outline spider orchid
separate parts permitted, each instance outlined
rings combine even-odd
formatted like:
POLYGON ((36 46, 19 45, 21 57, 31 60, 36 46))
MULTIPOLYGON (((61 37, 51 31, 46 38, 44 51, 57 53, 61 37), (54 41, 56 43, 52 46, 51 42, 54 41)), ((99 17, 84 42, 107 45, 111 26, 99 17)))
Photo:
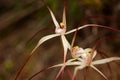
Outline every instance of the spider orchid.
POLYGON ((65 36, 66 30, 66 5, 64 5, 63 14, 62 18, 62 22, 59 24, 56 19, 52 11, 49 7, 45 2, 46 1, 42 0, 44 4, 45 4, 49 11, 51 15, 53 22, 55 26, 55 34, 48 35, 40 39, 38 43, 31 53, 31 54, 44 42, 52 38, 59 36, 61 37, 62 42, 64 50, 64 63, 66 59, 65 60, 67 53, 67 49, 70 49, 70 45, 65 36))
POLYGON ((52 11, 49 7, 45 2, 46 1, 42 0, 44 4, 45 4, 49 11, 51 15, 53 22, 55 25, 55 34, 48 35, 40 39, 36 46, 35 47, 31 52, 26 61, 21 68, 17 74, 17 77, 16 75, 15 80, 17 80, 17 79, 24 67, 27 63, 37 48, 44 42, 52 38, 59 36, 61 36, 61 38, 64 50, 64 61, 65 63, 67 53, 67 49, 70 49, 70 45, 65 36, 64 37, 66 30, 66 7, 64 4, 63 14, 62 21, 59 25, 52 11))
POLYGON ((66 61, 66 57, 68 49, 71 50, 71 47, 68 41, 65 36, 66 35, 67 35, 76 31, 77 30, 78 30, 88 27, 98 27, 110 29, 114 31, 120 32, 119 30, 115 29, 114 29, 110 27, 99 25, 93 24, 89 24, 81 26, 75 29, 73 29, 69 31, 66 32, 67 25, 66 24, 66 5, 64 5, 63 14, 62 18, 62 22, 59 24, 56 19, 52 11, 44 0, 40 0, 43 1, 44 5, 45 4, 49 11, 51 15, 53 22, 55 26, 55 34, 51 34, 43 37, 40 39, 35 47, 31 52, 25 62, 20 69, 15 77, 15 80, 17 80, 18 77, 22 71, 24 67, 32 56, 35 51, 40 45, 46 41, 55 37, 60 36, 62 41, 64 52, 64 57, 63 61, 65 62, 66 61))
MULTIPOLYGON (((58 73, 55 79, 56 80, 57 80, 60 75, 66 66, 75 66, 74 72, 72 78, 72 80, 75 80, 75 76, 77 75, 77 71, 80 70, 81 70, 87 67, 91 67, 92 68, 96 71, 104 78, 107 80, 109 79, 99 70, 94 66, 98 65, 105 64, 113 61, 120 60, 120 57, 112 57, 98 60, 92 61, 91 62, 89 65, 89 60, 91 56, 92 52, 92 48, 88 48, 84 49, 77 46, 76 46, 72 48, 72 54, 71 52, 72 56, 72 59, 67 60, 65 63, 58 64, 50 67, 48 69, 54 68, 57 67, 61 67, 61 68, 58 73)), ((96 49, 93 53, 92 60, 94 59, 97 53, 96 49)), ((34 77, 41 72, 41 71, 37 73, 30 78, 28 79, 30 80, 34 78, 32 77, 34 77)))
POLYGON ((115 31, 120 32, 119 30, 109 27, 95 24, 89 24, 81 26, 75 29, 73 29, 69 31, 66 32, 67 25, 66 22, 66 4, 64 4, 63 14, 62 18, 62 22, 59 24, 54 15, 52 11, 44 0, 42 0, 44 4, 45 4, 49 11, 51 15, 53 22, 55 26, 55 34, 51 34, 43 37, 40 39, 35 47, 31 52, 30 55, 32 55, 37 48, 43 43, 48 40, 58 36, 62 37, 61 38, 64 50, 64 63, 66 59, 67 52, 68 48, 70 51, 71 47, 68 41, 65 36, 66 35, 67 35, 76 31, 77 30, 78 30, 88 27, 98 27, 110 29, 115 31))

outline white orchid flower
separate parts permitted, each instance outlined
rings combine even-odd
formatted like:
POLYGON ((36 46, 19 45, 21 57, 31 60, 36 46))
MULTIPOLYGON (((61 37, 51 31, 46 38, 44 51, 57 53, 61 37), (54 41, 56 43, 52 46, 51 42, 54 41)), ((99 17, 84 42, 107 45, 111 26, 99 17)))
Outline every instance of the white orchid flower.
POLYGON ((31 53, 32 55, 34 51, 44 42, 52 38, 59 36, 61 37, 62 42, 64 50, 64 62, 66 59, 65 60, 67 53, 67 49, 70 49, 70 45, 65 36, 64 36, 66 32, 66 9, 64 5, 63 14, 62 22, 59 24, 56 19, 52 11, 47 4, 43 1, 47 7, 51 15, 53 22, 55 26, 55 34, 48 35, 40 39, 37 45, 33 50, 31 53))
MULTIPOLYGON (((54 80, 57 80, 60 75, 66 66, 75 66, 74 72, 72 78, 72 80, 75 80, 76 75, 79 69, 80 70, 81 70, 87 67, 91 67, 92 68, 96 71, 104 78, 107 80, 109 79, 100 71, 100 70, 95 67, 97 65, 105 64, 110 62, 120 60, 120 57, 112 57, 99 60, 97 60, 93 61, 93 60, 95 57, 97 53, 97 51, 95 51, 93 52, 92 61, 89 63, 88 64, 90 57, 91 59, 92 52, 91 54, 92 50, 93 49, 89 48, 84 49, 77 46, 75 46, 74 48, 73 46, 72 52, 72 56, 73 58, 68 60, 64 63, 59 64, 52 66, 46 69, 49 69, 57 67, 61 67, 61 68, 57 74, 57 75, 54 80)), ((43 70, 35 74, 30 78, 29 79, 29 80, 33 79, 36 75, 42 72, 43 70)))
POLYGON ((45 36, 40 39, 35 47, 31 52, 23 65, 18 72, 15 78, 15 80, 17 80, 18 77, 22 71, 24 67, 27 63, 35 51, 40 45, 46 41, 55 37, 60 36, 61 38, 64 50, 64 63, 66 61, 66 57, 68 49, 71 50, 71 47, 68 41, 65 36, 65 35, 75 32, 77 30, 78 30, 88 27, 98 27, 110 29, 114 31, 120 32, 119 30, 115 29, 105 26, 93 24, 89 24, 81 26, 75 29, 73 29, 69 31, 66 32, 67 25, 66 24, 66 8, 64 5, 62 20, 63 21, 59 24, 54 15, 52 11, 49 7, 44 1, 45 0, 42 0, 44 4, 45 4, 49 11, 51 15, 53 22, 55 26, 55 34, 52 34, 45 36))
POLYGON ((43 37, 39 40, 37 44, 30 54, 32 55, 37 48, 43 43, 48 40, 55 37, 60 36, 61 38, 64 50, 64 63, 66 59, 67 52, 68 48, 70 51, 71 47, 68 41, 65 36, 66 35, 67 35, 76 31, 77 30, 78 30, 88 27, 98 27, 110 29, 114 31, 120 32, 119 30, 111 28, 111 27, 104 26, 95 24, 89 24, 81 26, 75 29, 73 29, 69 31, 66 32, 67 27, 66 22, 66 7, 64 4, 63 14, 62 18, 62 22, 59 24, 54 15, 52 11, 49 7, 44 1, 45 0, 42 0, 44 4, 45 4, 49 11, 51 15, 53 22, 55 26, 55 34, 51 34, 43 37))

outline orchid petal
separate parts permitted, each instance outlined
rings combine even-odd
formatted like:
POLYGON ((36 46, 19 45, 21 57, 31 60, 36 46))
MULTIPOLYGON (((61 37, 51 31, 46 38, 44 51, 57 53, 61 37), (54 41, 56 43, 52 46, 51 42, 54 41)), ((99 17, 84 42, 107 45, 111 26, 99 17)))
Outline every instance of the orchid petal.
POLYGON ((63 35, 61 35, 62 43, 63 43, 64 53, 64 61, 65 63, 67 53, 67 49, 70 49, 70 45, 65 36, 63 35))
POLYGON ((78 58, 76 59, 82 62, 83 62, 85 61, 81 58, 78 58))
POLYGON ((82 65, 82 63, 78 61, 74 62, 69 62, 58 64, 51 66, 51 68, 64 66, 69 66, 78 65, 82 65))
POLYGON ((51 9, 48 7, 50 13, 53 21, 54 23, 56 28, 60 28, 60 26, 57 21, 51 9))
POLYGON ((17 74, 15 78, 16 79, 17 79, 24 68, 25 66, 28 62, 37 48, 44 42, 54 37, 59 36, 61 35, 59 34, 50 34, 52 35, 48 35, 40 39, 38 43, 35 47, 31 52, 27 58, 25 62, 20 69, 17 74))
POLYGON ((109 79, 99 70, 94 66, 92 64, 91 67, 95 70, 102 76, 107 80, 109 79))
POLYGON ((79 28, 73 29, 65 33, 65 35, 75 32, 77 30, 83 29, 84 28, 89 26, 91 25, 84 25, 80 27, 79 28))
POLYGON ((50 34, 52 35, 48 35, 44 37, 39 40, 38 45, 39 45, 46 41, 47 40, 48 40, 55 37, 60 36, 60 34, 50 34))
POLYGON ((88 25, 84 25, 79 27, 75 29, 73 29, 65 33, 66 35, 74 32, 77 30, 78 30, 88 27, 99 27, 109 29, 115 31, 120 32, 120 30, 115 29, 110 27, 100 25, 94 24, 86 24, 88 25))
POLYGON ((65 27, 67 26, 66 23, 66 8, 64 4, 63 14, 63 18, 62 22, 64 23, 65 27))
POLYGON ((71 62, 77 59, 74 58, 72 59, 67 60, 67 63, 71 62))
POLYGON ((52 35, 48 35, 40 39, 38 43, 34 49, 33 49, 31 53, 32 55, 34 51, 44 42, 50 39, 60 35, 61 34, 50 34, 52 35))
POLYGON ((75 80, 75 77, 77 73, 77 71, 82 69, 86 66, 82 65, 81 66, 75 67, 74 73, 72 79, 73 80, 75 80))
POLYGON ((57 21, 52 11, 49 7, 47 3, 43 0, 42 1, 48 9, 51 15, 51 16, 56 28, 59 28, 60 26, 57 21))
POLYGON ((67 64, 65 63, 69 63, 77 59, 71 59, 67 61, 67 62, 59 64, 52 66, 53 67, 59 67, 65 65, 67 64))
POLYGON ((66 65, 63 63, 59 64, 57 64, 50 67, 60 67, 66 65))
POLYGON ((82 63, 78 61, 74 62, 66 63, 66 66, 70 66, 77 65, 82 65, 82 63))
POLYGON ((68 47, 68 49, 72 49, 71 48, 70 44, 64 35, 61 35, 62 40, 64 43, 65 47, 68 47))
POLYGON ((104 59, 100 60, 97 60, 92 62, 93 65, 103 64, 113 61, 120 60, 120 57, 113 57, 104 59))
POLYGON ((73 29, 71 30, 66 32, 65 35, 75 32, 77 29, 73 29))
POLYGON ((94 59, 97 53, 98 52, 94 51, 92 59, 94 59))

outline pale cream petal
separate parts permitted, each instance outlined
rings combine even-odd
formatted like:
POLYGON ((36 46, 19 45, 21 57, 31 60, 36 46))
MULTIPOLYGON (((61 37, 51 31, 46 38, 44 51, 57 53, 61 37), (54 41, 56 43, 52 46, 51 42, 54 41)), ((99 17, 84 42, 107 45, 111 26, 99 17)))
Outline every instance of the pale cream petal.
POLYGON ((120 60, 120 57, 110 57, 112 58, 107 58, 99 60, 94 61, 93 60, 92 65, 104 64, 109 62, 114 61, 120 60))
POLYGON ((66 63, 66 66, 78 66, 82 65, 82 63, 78 61, 74 62, 66 63))
POLYGON ((66 65, 63 63, 59 64, 57 64, 50 67, 60 67, 66 65))
POLYGON ((61 35, 62 37, 62 41, 64 41, 66 48, 67 46, 70 50, 71 48, 70 43, 68 41, 65 36, 66 35, 61 35))
POLYGON ((60 34, 50 34, 52 35, 48 35, 44 37, 39 40, 38 45, 39 45, 48 40, 55 37, 60 36, 60 34))
POLYGON ((82 65, 82 63, 78 61, 73 62, 72 63, 73 59, 72 59, 68 60, 68 61, 64 63, 58 64, 51 66, 52 67, 56 67, 67 66, 71 66, 78 65, 82 65))
POLYGON ((73 29, 71 30, 66 32, 65 35, 75 32, 77 29, 73 29))
POLYGON ((78 58, 76 59, 82 62, 83 62, 85 61, 81 58, 78 58))
POLYGON ((91 67, 95 70, 102 76, 107 80, 109 79, 99 70, 94 66, 92 64, 91 67))
POLYGON ((94 59, 97 53, 97 51, 94 51, 92 59, 94 59))
POLYGON ((120 32, 119 30, 109 27, 100 25, 94 24, 88 24, 81 26, 75 29, 69 31, 64 34, 69 34, 75 32, 77 30, 78 30, 88 27, 99 27, 108 29, 118 32, 120 32))
POLYGON ((43 0, 41 0, 45 5, 48 9, 51 15, 51 16, 56 28, 60 28, 60 26, 57 21, 52 11, 49 7, 47 3, 43 0))
POLYGON ((91 25, 85 25, 78 27, 78 29, 76 28, 77 29, 73 29, 65 33, 65 35, 75 32, 77 30, 83 29, 84 28, 89 26, 91 25))
POLYGON ((74 58, 67 60, 67 63, 71 62, 75 60, 78 60, 74 58))
POLYGON ((65 36, 63 35, 61 35, 62 42, 64 50, 64 61, 65 63, 67 52, 67 50, 70 49, 70 45, 65 36))
POLYGON ((75 77, 78 71, 79 70, 81 70, 86 67, 83 65, 82 65, 80 66, 75 67, 75 69, 73 75, 72 80, 75 80, 75 77))
POLYGON ((48 40, 57 36, 60 36, 60 34, 50 34, 52 35, 48 35, 40 39, 38 43, 32 51, 31 54, 32 55, 37 48, 44 42, 48 40))
POLYGON ((50 13, 53 21, 54 23, 56 28, 60 28, 60 26, 57 21, 51 9, 48 7, 50 13))
POLYGON ((67 25, 66 24, 66 7, 64 5, 63 14, 63 20, 62 20, 66 28, 67 25))

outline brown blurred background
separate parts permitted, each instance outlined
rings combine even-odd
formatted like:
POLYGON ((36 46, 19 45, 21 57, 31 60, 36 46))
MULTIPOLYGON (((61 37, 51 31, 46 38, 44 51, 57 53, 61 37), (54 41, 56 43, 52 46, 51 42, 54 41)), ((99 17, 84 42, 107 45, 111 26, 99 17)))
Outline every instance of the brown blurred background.
MULTIPOLYGON (((21 66, 24 62, 30 52, 34 47, 37 43, 38 40, 42 37, 48 34, 54 33, 54 27, 55 27, 53 23, 49 12, 43 3, 39 0, 0 0, 0 80, 13 80, 15 76, 15 75, 21 66)), ((67 0, 67 29, 70 30, 77 27, 78 24, 83 25, 90 23, 101 24, 99 25, 109 26, 113 28, 120 29, 120 0, 67 0)), ((50 40, 44 43, 35 53, 36 53, 29 62, 26 66, 20 77, 20 80, 25 80, 33 74, 39 70, 44 68, 45 67, 53 65, 62 62, 62 57, 61 52, 62 54, 63 50, 60 39, 59 37, 50 40)), ((120 33, 111 30, 92 27, 94 28, 88 28, 78 31, 77 37, 76 38, 75 45, 78 45, 84 48, 91 47, 96 43, 96 41, 100 39, 105 36, 120 36, 120 33)), ((112 39, 102 41, 100 45, 98 47, 99 50, 105 52, 107 55, 112 56, 120 56, 120 39, 110 38, 112 39)), ((53 11, 59 23, 60 22, 61 22, 63 6, 63 0, 45 0, 53 11)), ((108 77, 111 80, 119 80, 120 73, 119 66, 113 63, 111 63, 112 71, 112 73, 110 73, 106 66, 101 66, 99 69, 103 71, 108 77), (112 75, 112 79, 111 77, 110 75, 112 75)), ((53 78, 58 70, 59 69, 54 69, 42 74, 35 79, 33 80, 53 80, 53 78)), ((94 71, 93 71, 91 75, 87 74, 88 80, 89 80, 89 76, 92 80, 104 80, 94 71)), ((72 34, 68 36, 67 37, 69 41, 70 43, 73 35, 74 34, 72 34)), ((69 80, 69 77, 64 80, 69 80)))

